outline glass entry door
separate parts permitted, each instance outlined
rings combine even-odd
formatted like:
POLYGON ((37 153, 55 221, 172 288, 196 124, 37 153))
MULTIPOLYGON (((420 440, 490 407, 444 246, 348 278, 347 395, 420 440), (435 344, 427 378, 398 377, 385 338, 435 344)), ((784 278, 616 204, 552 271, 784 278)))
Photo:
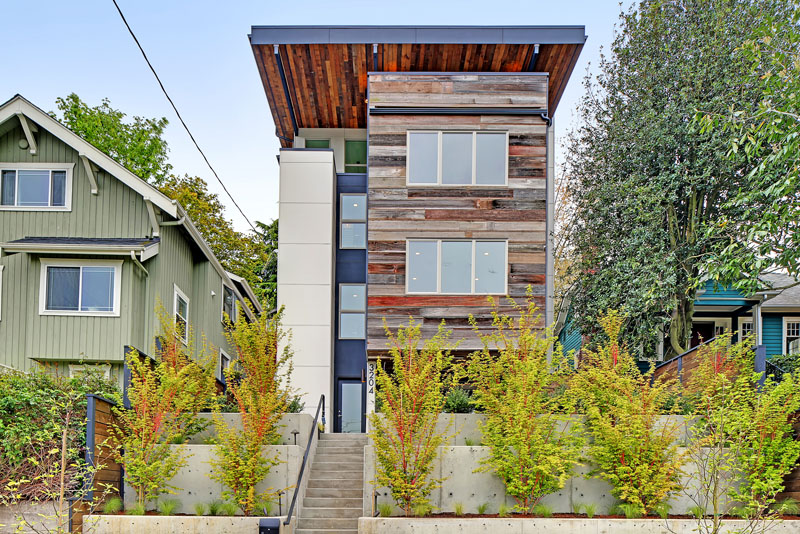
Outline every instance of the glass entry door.
POLYGON ((362 416, 364 412, 363 405, 363 383, 359 380, 339 380, 339 387, 338 396, 339 400, 338 413, 340 428, 340 432, 347 433, 362 433, 362 416))

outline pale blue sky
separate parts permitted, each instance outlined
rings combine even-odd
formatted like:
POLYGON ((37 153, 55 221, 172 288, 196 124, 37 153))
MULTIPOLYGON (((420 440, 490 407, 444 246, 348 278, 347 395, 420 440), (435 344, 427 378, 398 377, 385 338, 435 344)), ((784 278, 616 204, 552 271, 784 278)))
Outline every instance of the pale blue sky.
MULTIPOLYGON (((596 66, 600 46, 608 47, 621 8, 617 0, 574 0, 482 1, 406 0, 394 3, 358 0, 282 2, 142 0, 117 0, 200 145, 250 219, 268 221, 277 217, 277 144, 272 119, 247 38, 251 25, 307 24, 468 25, 585 25, 588 39, 556 114, 557 139, 564 136, 582 91, 581 80, 589 62, 596 66)), ((74 92, 93 106, 108 96, 113 106, 131 115, 168 117, 170 123, 166 135, 170 148, 170 160, 176 172, 202 176, 220 196, 237 228, 246 229, 244 222, 222 191, 181 127, 121 21, 111 0, 49 0, 4 2, 4 23, 0 38, 0 103, 18 92, 46 111, 55 110, 55 98, 74 92)))

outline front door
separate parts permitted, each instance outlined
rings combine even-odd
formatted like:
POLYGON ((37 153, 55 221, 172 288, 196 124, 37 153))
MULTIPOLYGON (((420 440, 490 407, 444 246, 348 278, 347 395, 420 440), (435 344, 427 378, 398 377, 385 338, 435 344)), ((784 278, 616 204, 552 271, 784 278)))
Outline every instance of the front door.
POLYGON ((339 379, 338 398, 339 398, 338 415, 340 432, 347 433, 362 433, 362 417, 364 413, 363 402, 363 384, 361 380, 339 379))

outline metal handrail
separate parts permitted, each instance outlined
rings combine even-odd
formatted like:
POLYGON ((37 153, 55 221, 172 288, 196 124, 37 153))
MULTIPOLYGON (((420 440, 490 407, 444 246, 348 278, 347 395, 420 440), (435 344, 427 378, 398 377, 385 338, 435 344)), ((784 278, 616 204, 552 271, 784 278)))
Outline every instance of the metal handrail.
POLYGON ((288 513, 287 518, 284 522, 285 527, 286 526, 290 525, 296 502, 300 488, 304 472, 314 435, 314 432, 317 431, 317 427, 320 411, 322 412, 322 423, 324 428, 325 422, 325 396, 322 394, 318 405, 305 451, 299 472, 297 481, 288 513))

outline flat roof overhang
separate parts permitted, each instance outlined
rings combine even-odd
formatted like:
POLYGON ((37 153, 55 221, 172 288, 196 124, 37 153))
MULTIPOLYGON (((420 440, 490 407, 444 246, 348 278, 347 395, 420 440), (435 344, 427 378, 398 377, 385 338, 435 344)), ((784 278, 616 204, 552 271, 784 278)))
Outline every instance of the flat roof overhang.
POLYGON ((290 146, 298 128, 367 128, 367 72, 539 72, 548 74, 548 114, 553 116, 586 39, 585 26, 254 26, 249 37, 282 147, 290 146))

